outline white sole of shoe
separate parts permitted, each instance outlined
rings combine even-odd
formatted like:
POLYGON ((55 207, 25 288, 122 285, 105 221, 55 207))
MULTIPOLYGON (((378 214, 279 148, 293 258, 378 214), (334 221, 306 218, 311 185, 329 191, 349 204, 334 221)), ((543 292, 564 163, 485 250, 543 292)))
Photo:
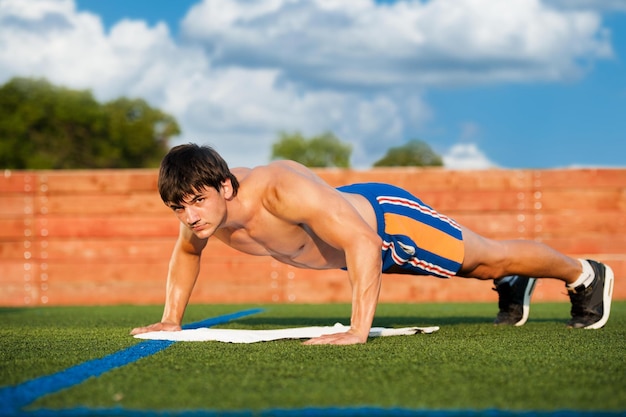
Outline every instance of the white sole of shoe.
POLYGON ((529 315, 530 307, 530 301, 532 293, 533 293, 536 282, 536 278, 530 278, 529 283, 526 288, 523 301, 523 313, 522 318, 513 325, 517 326, 521 326, 525 324, 528 319, 529 315))
POLYGON ((611 306, 612 296, 614 281, 614 274, 611 268, 607 265, 603 264, 605 268, 605 278, 603 296, 603 314, 602 318, 598 321, 588 326, 584 327, 584 329, 599 329, 603 327, 607 322, 610 315, 610 310, 611 306))

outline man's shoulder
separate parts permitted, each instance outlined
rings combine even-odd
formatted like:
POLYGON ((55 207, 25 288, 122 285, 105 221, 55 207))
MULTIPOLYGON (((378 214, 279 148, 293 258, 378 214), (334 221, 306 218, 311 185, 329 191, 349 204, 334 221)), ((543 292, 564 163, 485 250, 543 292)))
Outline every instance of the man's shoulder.
POLYGON ((292 171, 301 173, 305 173, 312 172, 308 168, 301 164, 295 161, 291 160, 277 160, 269 163, 269 164, 258 167, 263 170, 274 171, 292 171))
POLYGON ((326 185, 315 173, 304 166, 296 162, 287 160, 282 161, 274 161, 266 165, 256 167, 248 171, 244 178, 240 178, 240 189, 246 189, 246 195, 263 200, 268 204, 280 200, 296 198, 303 193, 311 193, 315 188, 326 185))
POLYGON ((246 175, 246 174, 262 172, 275 170, 294 169, 308 169, 295 161, 287 160, 276 160, 264 165, 260 165, 252 167, 237 167, 231 168, 231 172, 235 174, 241 174, 246 175))
POLYGON ((294 175, 297 176, 315 177, 315 174, 306 167, 294 161, 288 160, 279 160, 277 161, 273 161, 265 165, 257 166, 253 168, 234 168, 232 171, 240 181, 245 179, 255 183, 258 182, 268 184, 276 184, 276 182, 294 175))
POLYGON ((257 166, 253 168, 235 168, 230 171, 238 178, 240 185, 240 191, 245 190, 245 196, 254 199, 265 199, 271 195, 275 195, 278 189, 282 188, 282 184, 292 173, 289 164, 284 161, 276 161, 265 165, 257 166))

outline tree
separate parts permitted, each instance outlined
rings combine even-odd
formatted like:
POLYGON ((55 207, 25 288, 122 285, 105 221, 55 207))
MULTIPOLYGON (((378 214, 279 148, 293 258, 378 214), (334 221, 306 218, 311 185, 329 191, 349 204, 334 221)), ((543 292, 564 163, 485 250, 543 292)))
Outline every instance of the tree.
POLYGON ((343 143, 333 134, 328 132, 307 139, 298 132, 291 134, 284 133, 281 133, 278 141, 273 144, 272 149, 272 159, 288 159, 296 161, 308 167, 337 167, 348 168, 350 165, 350 157, 352 150, 351 145, 343 143))
POLYGON ((14 78, 0 88, 0 168, 10 169, 136 168, 157 166, 168 149, 168 139, 180 133, 178 125, 173 117, 149 106, 144 100, 121 98, 102 104, 96 101, 90 91, 79 91, 53 85, 42 79, 14 78))
POLYGON ((443 161, 441 157, 432 150, 428 144, 420 140, 412 140, 401 146, 390 148, 387 152, 384 157, 374 163, 374 167, 389 166, 443 166, 443 161))

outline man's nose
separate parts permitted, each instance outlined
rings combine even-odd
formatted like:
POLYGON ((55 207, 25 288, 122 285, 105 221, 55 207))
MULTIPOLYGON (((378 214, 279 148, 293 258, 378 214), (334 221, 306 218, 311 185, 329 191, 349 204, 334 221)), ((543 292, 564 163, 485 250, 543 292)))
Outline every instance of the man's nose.
POLYGON ((186 210, 186 220, 189 225, 191 225, 195 223, 200 219, 195 209, 188 207, 186 210))

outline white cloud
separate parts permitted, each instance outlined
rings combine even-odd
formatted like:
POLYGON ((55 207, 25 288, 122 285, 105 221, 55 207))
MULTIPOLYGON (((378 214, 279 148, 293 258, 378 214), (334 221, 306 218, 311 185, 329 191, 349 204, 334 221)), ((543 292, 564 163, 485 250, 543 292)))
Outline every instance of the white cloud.
POLYGON ((423 96, 424 88, 441 85, 540 80, 564 80, 578 75, 585 69, 578 62, 611 56, 611 48, 597 13, 577 10, 561 11, 543 6, 538 0, 441 0, 402 2, 384 5, 367 0, 336 1, 262 0, 253 3, 243 0, 206 0, 191 8, 183 23, 183 39, 174 39, 164 22, 151 27, 141 20, 121 20, 106 31, 99 16, 77 10, 73 0, 0 0, 0 83, 14 76, 46 77, 54 83, 91 90, 103 101, 121 96, 142 97, 178 118, 185 135, 178 142, 194 141, 214 144, 232 165, 254 165, 268 162, 270 147, 278 131, 299 131, 310 136, 328 130, 354 145, 354 166, 368 166, 392 146, 400 145, 434 116, 423 96))
POLYGON ((444 166, 449 169, 468 170, 473 169, 475 170, 482 169, 494 168, 498 166, 492 161, 480 150, 476 144, 472 143, 459 143, 452 146, 443 156, 444 166))
POLYGON ((201 51, 176 45, 172 40, 166 25, 160 24, 152 28, 148 27, 145 22, 124 20, 118 23, 106 34, 99 17, 88 13, 78 13, 72 0, 37 0, 26 2, 18 0, 1 0, 0 5, 0 59, 0 76, 3 80, 15 75, 45 77, 54 82, 76 88, 90 88, 102 99, 109 99, 122 94, 145 97, 154 101, 163 100, 163 86, 180 75, 206 68, 206 59, 201 51))
POLYGON ((277 68, 287 79, 310 86, 324 86, 332 88, 389 88, 394 86, 467 84, 491 82, 540 80, 562 80, 581 75, 578 60, 611 56, 611 48, 597 13, 581 11, 559 11, 545 6, 538 0, 508 0, 504 2, 489 0, 441 0, 404 2, 382 5, 369 0, 353 0, 349 2, 270 0, 255 2, 254 8, 244 0, 206 0, 191 9, 183 23, 183 30, 187 37, 204 45, 215 65, 277 68))

